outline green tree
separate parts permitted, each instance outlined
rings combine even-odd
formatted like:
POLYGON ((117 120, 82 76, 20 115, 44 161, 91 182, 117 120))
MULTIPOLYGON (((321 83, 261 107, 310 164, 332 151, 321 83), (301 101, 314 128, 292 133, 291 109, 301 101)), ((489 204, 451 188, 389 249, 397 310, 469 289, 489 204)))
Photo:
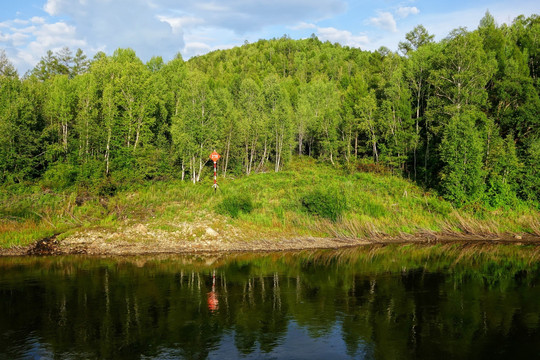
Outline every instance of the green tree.
POLYGON ((482 112, 465 111, 451 118, 448 124, 444 129, 440 149, 440 155, 444 165, 440 173, 441 184, 440 185, 442 191, 446 198, 458 205, 462 205, 472 202, 481 200, 485 189, 484 178, 483 161, 484 148, 481 133, 477 128, 477 123, 481 123, 485 121, 485 116, 482 112))
POLYGON ((212 151, 217 139, 217 118, 215 108, 215 104, 212 91, 209 85, 209 79, 205 74, 197 71, 188 73, 182 92, 182 102, 186 105, 180 109, 179 115, 173 117, 172 129, 173 141, 182 161, 188 164, 192 183, 199 182, 205 164, 208 160, 208 156, 212 151))
POLYGON ((348 90, 348 100, 352 106, 351 112, 355 122, 355 127, 359 133, 365 135, 367 140, 366 144, 371 147, 372 156, 375 162, 379 161, 379 141, 381 130, 381 126, 378 120, 377 113, 378 105, 375 90, 369 89, 366 77, 363 73, 353 78, 348 90))
POLYGON ((524 163, 524 169, 521 180, 519 179, 521 186, 519 191, 521 196, 536 205, 538 209, 540 202, 540 137, 535 139, 530 139, 527 145, 524 163))
POLYGON ((472 201, 479 200, 482 189, 483 173, 482 165, 483 147, 479 142, 485 129, 486 115, 481 111, 487 108, 487 96, 486 85, 494 73, 496 64, 495 60, 487 55, 483 48, 482 40, 476 32, 471 33, 462 29, 458 29, 453 31, 446 41, 442 50, 435 60, 436 69, 432 71, 429 80, 434 89, 434 95, 428 103, 429 109, 426 114, 433 124, 434 135, 441 138, 439 149, 441 163, 440 176, 441 182, 440 187, 445 196, 459 204, 465 203, 467 196, 472 201))
POLYGON ((383 58, 382 67, 382 71, 378 86, 379 96, 379 110, 377 116, 381 125, 384 138, 385 138, 385 151, 384 155, 387 164, 397 168, 404 169, 408 153, 413 146, 414 141, 412 129, 411 106, 411 96, 409 88, 405 81, 403 59, 395 54, 391 53, 383 58))
POLYGON ((78 142, 78 156, 82 163, 87 163, 92 155, 99 151, 99 144, 101 128, 98 119, 98 104, 96 82, 94 78, 90 73, 76 77, 75 82, 76 91, 78 98, 76 113, 75 128, 77 132, 78 142))
MULTIPOLYGON (((258 156, 258 149, 261 145, 261 139, 264 134, 261 134, 266 131, 263 111, 264 101, 261 89, 254 80, 248 78, 242 80, 237 98, 239 108, 241 109, 240 120, 238 126, 239 135, 242 140, 244 151, 244 166, 245 172, 248 176, 252 171, 258 156)), ((264 152, 260 157, 261 164, 264 164, 266 154, 264 152)))
POLYGON ((118 109, 115 102, 114 86, 111 84, 106 84, 103 90, 102 101, 102 114, 106 132, 105 151, 104 157, 105 163, 105 175, 109 175, 111 167, 111 158, 115 155, 111 155, 117 147, 113 141, 113 130, 116 129, 118 109))
POLYGON ((70 143, 70 133, 73 127, 74 123, 76 100, 74 85, 67 75, 54 75, 47 83, 47 97, 45 103, 45 112, 48 123, 47 131, 50 141, 48 152, 50 160, 54 162, 62 157, 66 159, 68 152, 68 146, 70 143))
POLYGON ((0 49, 0 77, 5 77, 9 78, 18 77, 18 74, 15 68, 11 62, 8 58, 4 49, 0 49))
MULTIPOLYGON (((418 155, 418 149, 420 148, 421 132, 424 132, 424 144, 425 148, 424 159, 424 169, 426 169, 429 155, 429 137, 430 133, 427 128, 428 124, 425 118, 425 112, 427 104, 427 100, 430 92, 430 88, 428 80, 432 69, 432 65, 433 57, 436 53, 436 45, 429 43, 407 53, 408 59, 406 65, 405 76, 409 83, 414 112, 414 126, 413 149, 413 178, 417 181, 418 155)), ((423 180, 427 183, 425 176, 423 180)))
POLYGON ((30 72, 31 75, 36 77, 41 80, 46 80, 55 75, 66 75, 71 78, 84 73, 88 70, 90 64, 86 56, 81 49, 78 48, 74 57, 72 51, 68 47, 64 47, 55 53, 51 50, 48 50, 45 56, 43 56, 35 67, 30 72))
POLYGON ((498 127, 492 119, 488 119, 486 126, 485 142, 486 154, 484 163, 486 190, 489 204, 493 207, 497 207, 514 204, 516 199, 517 181, 517 177, 521 169, 521 165, 517 156, 516 148, 513 136, 509 133, 505 139, 500 136, 498 127))
POLYGON ((336 84, 321 77, 313 80, 310 84, 315 97, 311 113, 320 149, 320 156, 334 164, 334 158, 336 154, 338 145, 337 143, 338 137, 338 125, 340 122, 339 114, 340 98, 340 93, 336 84))
POLYGON ((276 75, 270 75, 264 79, 263 86, 263 94, 265 98, 265 109, 268 114, 270 125, 270 129, 273 135, 274 151, 274 168, 275 172, 279 171, 283 164, 283 159, 288 157, 283 152, 289 150, 292 139, 292 135, 291 131, 292 125, 292 110, 288 94, 276 75))
POLYGON ((413 30, 409 32, 405 35, 406 41, 404 42, 399 42, 398 47, 401 52, 405 55, 408 55, 412 52, 419 49, 419 48, 432 42, 435 36, 430 34, 423 25, 417 25, 413 30))

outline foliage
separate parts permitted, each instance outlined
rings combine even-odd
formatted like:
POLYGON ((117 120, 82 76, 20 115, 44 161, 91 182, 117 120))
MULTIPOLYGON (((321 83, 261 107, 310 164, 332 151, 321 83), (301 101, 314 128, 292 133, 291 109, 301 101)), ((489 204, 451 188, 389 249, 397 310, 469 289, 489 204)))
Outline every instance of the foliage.
POLYGON ((331 220, 335 222, 342 217, 343 212, 345 211, 347 206, 346 199, 342 191, 335 187, 327 187, 323 188, 318 188, 311 191, 301 197, 301 202, 309 214, 317 215, 331 220))
POLYGON ((348 168, 370 163, 374 169, 385 169, 412 179, 428 189, 434 189, 457 206, 477 204, 506 209, 522 199, 534 207, 539 207, 538 146, 540 123, 538 15, 517 17, 512 24, 499 26, 488 12, 476 30, 456 29, 438 43, 422 24, 410 31, 399 45, 402 55, 385 48, 370 52, 319 41, 315 36, 300 41, 284 37, 217 51, 185 61, 179 55, 167 63, 157 55, 145 65, 132 49, 117 49, 111 56, 100 52, 90 59, 79 49, 73 54, 69 48, 47 52, 32 71, 20 78, 4 51, 0 52, 0 183, 42 183, 49 187, 92 186, 108 179, 123 183, 179 179, 199 183, 212 168, 207 155, 215 150, 222 154, 220 173, 234 176, 285 170, 294 153, 348 168))
POLYGON ((224 198, 219 205, 218 209, 221 213, 230 215, 233 218, 237 218, 241 213, 248 214, 253 210, 254 206, 253 201, 250 195, 246 193, 241 194, 229 195, 224 198))

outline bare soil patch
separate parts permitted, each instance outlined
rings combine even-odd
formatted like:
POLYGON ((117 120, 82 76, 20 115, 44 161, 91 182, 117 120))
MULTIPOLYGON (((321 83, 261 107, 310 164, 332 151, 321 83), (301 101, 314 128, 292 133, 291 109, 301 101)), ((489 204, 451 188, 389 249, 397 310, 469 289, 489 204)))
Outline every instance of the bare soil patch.
POLYGON ((501 236, 487 235, 455 234, 445 233, 441 234, 429 233, 414 235, 405 234, 395 237, 388 237, 380 236, 368 239, 339 238, 295 237, 258 238, 252 234, 248 236, 236 230, 232 229, 217 231, 207 224, 203 224, 196 227, 191 224, 179 224, 176 231, 152 229, 143 224, 137 224, 126 226, 116 230, 104 229, 95 229, 80 231, 61 240, 56 235, 39 241, 29 246, 4 249, 0 249, 0 256, 51 255, 83 254, 94 255, 132 255, 155 254, 254 252, 317 249, 332 249, 373 244, 410 243, 443 243, 452 242, 533 244, 540 245, 540 236, 527 234, 523 235, 508 234, 501 236))

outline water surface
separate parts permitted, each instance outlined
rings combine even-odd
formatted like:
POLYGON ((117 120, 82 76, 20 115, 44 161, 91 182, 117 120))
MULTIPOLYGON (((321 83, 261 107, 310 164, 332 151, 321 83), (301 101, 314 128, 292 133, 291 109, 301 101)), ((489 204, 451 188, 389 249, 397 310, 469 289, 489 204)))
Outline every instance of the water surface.
POLYGON ((0 258, 0 358, 161 358, 214 359, 232 358, 311 359, 351 358, 370 359, 475 359, 538 358, 540 351, 540 248, 533 246, 505 245, 490 246, 464 245, 410 246, 377 246, 343 250, 270 254, 241 254, 226 256, 172 256, 105 258, 74 256, 66 257, 0 258))

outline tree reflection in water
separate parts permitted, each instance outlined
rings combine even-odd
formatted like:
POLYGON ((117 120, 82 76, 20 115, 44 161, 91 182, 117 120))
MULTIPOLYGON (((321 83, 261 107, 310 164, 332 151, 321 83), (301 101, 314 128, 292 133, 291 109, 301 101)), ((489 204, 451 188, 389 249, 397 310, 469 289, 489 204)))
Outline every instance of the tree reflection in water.
POLYGON ((263 254, 244 254, 207 258, 196 256, 173 256, 118 258, 63 257, 0 258, 0 358, 40 357, 95 357, 104 358, 167 357, 199 358, 253 356, 291 357, 440 358, 522 357, 540 354, 540 287, 539 248, 534 246, 500 245, 496 246, 462 245, 410 246, 379 246, 333 251, 263 254))

